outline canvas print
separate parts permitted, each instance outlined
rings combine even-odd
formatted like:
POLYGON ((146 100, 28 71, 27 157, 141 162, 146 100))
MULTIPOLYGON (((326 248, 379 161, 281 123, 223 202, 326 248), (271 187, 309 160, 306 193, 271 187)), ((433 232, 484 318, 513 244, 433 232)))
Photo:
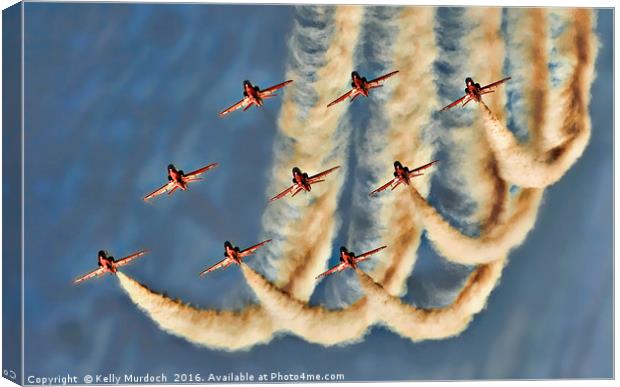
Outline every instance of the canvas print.
POLYGON ((3 298, 3 377, 18 384, 167 384, 544 379, 613 379, 613 8, 435 7, 401 6, 24 2, 3 12, 3 298))

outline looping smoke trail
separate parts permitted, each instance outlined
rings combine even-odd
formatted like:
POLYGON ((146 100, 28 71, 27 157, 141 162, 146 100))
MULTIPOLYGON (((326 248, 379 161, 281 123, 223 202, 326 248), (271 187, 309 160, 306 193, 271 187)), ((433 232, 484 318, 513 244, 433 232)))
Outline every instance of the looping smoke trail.
MULTIPOLYGON (((389 125, 388 131, 376 133, 387 140, 384 149, 373 156, 375 165, 382 170, 383 174, 375 173, 376 179, 367 185, 368 192, 391 177, 385 171, 391 171, 393 161, 398 160, 412 167, 430 162, 435 149, 427 138, 430 129, 431 115, 438 105, 433 64, 438 52, 435 40, 435 8, 410 7, 403 9, 398 19, 398 33, 392 50, 394 55, 393 66, 401 72, 397 75, 398 83, 394 86, 391 97, 386 103, 384 109, 389 125), (420 90, 424 90, 424 95, 420 96, 420 90)), ((372 271, 374 277, 392 294, 403 294, 406 282, 414 266, 420 241, 421 231, 412 208, 397 195, 386 194, 374 199, 380 201, 380 211, 375 214, 381 242, 390 246, 382 258, 378 259, 372 271)), ((415 184, 426 196, 429 192, 429 175, 416 178, 415 184)))
MULTIPOLYGON (((511 96, 508 113, 512 128, 520 139, 524 139, 529 136, 529 141, 536 147, 542 144, 542 131, 544 124, 544 115, 547 110, 549 88, 543 86, 549 84, 549 68, 550 64, 549 51, 553 45, 549 35, 548 10, 541 8, 524 9, 520 7, 506 10, 506 37, 508 49, 506 72, 512 79, 502 86, 511 96)), ((490 108, 497 111, 500 106, 494 105, 490 108)))
POLYGON ((118 271, 117 276, 121 286, 135 304, 157 323, 161 329, 171 334, 184 338, 193 343, 210 347, 232 351, 246 349, 256 344, 269 342, 273 334, 272 318, 259 306, 251 306, 239 311, 227 311, 205 310, 196 308, 153 291, 122 273, 118 271))
POLYGON ((310 342, 325 345, 343 344, 361 340, 373 321, 369 320, 367 302, 364 297, 346 308, 337 310, 329 310, 321 306, 313 307, 304 302, 294 298, 284 291, 276 287, 246 265, 242 263, 242 270, 248 284, 254 292, 264 309, 269 313, 273 320, 281 323, 277 330, 290 332, 310 342))
MULTIPOLYGON (((336 211, 339 196, 346 172, 346 149, 350 127, 342 121, 347 108, 342 106, 325 109, 328 101, 342 91, 343 80, 351 71, 354 52, 358 39, 363 7, 336 7, 333 17, 333 31, 330 42, 325 52, 323 64, 311 78, 307 76, 297 82, 312 84, 314 104, 305 113, 300 115, 292 96, 286 95, 279 120, 280 142, 286 146, 275 151, 276 156, 273 169, 273 181, 269 189, 271 194, 290 185, 290 169, 295 165, 312 174, 335 165, 342 165, 341 169, 329 176, 328 181, 313 187, 312 199, 301 194, 293 199, 296 203, 288 206, 288 212, 268 209, 263 218, 265 233, 280 235, 268 251, 270 263, 279 286, 302 300, 308 300, 315 286, 314 278, 326 264, 334 235, 339 223, 336 211)), ((277 202, 271 206, 284 205, 277 202)), ((298 47, 302 52, 305 47, 298 47)))
POLYGON ((515 202, 511 214, 493 227, 487 230, 477 237, 469 237, 450 225, 417 191, 414 187, 410 187, 410 195, 415 204, 416 209, 420 212, 429 239, 437 250, 449 261, 468 265, 486 263, 496 260, 498 256, 506 255, 511 249, 521 244, 534 225, 543 192, 541 189, 526 189, 521 192, 515 202))
POLYGON ((261 303, 274 319, 281 322, 280 330, 291 332, 310 342, 326 345, 346 344, 361 340, 371 326, 380 321, 397 333, 414 341, 425 339, 438 339, 456 335, 464 330, 474 315, 482 310, 490 293, 498 282, 505 262, 503 257, 478 268, 470 275, 462 290, 451 305, 442 308, 428 309, 421 309, 402 303, 399 298, 391 295, 379 284, 361 270, 356 270, 361 286, 367 297, 362 298, 347 308, 338 310, 328 310, 320 306, 312 307, 277 288, 246 265, 242 265, 242 270, 247 281, 261 303))
POLYGON ((580 157, 589 141, 590 135, 589 118, 573 117, 570 123, 576 126, 577 122, 581 123, 579 132, 565 143, 545 154, 538 155, 529 148, 519 145, 512 133, 501 124, 482 101, 480 105, 483 112, 483 120, 487 137, 496 155, 502 178, 518 186, 525 187, 543 188, 557 182, 576 161, 580 157))
POLYGON ((545 132, 541 129, 545 126, 546 119, 545 115, 548 110, 548 88, 539 86, 549 84, 548 46, 547 29, 546 11, 539 8, 528 10, 530 14, 530 22, 524 26, 530 29, 531 36, 528 43, 529 54, 523 62, 529 62, 531 66, 525 66, 525 70, 529 71, 531 78, 523 84, 526 91, 526 98, 530 115, 528 121, 528 127, 530 131, 530 141, 535 151, 539 152, 544 151, 545 145, 549 140, 545 138, 545 132))
MULTIPOLYGON (((453 189, 460 191, 469 196, 476 204, 476 209, 466 221, 477 224, 478 228, 483 230, 491 227, 498 222, 506 206, 508 187, 500 177, 495 158, 488 145, 480 122, 476 119, 470 127, 447 131, 451 139, 450 159, 454 161, 447 167, 454 166, 454 172, 448 172, 448 179, 455 182, 453 189)), ((505 55, 505 44, 501 34, 502 18, 502 8, 479 9, 472 8, 466 10, 463 19, 468 21, 470 32, 462 39, 462 50, 469 50, 469 55, 466 62, 466 68, 473 77, 493 81, 503 76, 503 67, 505 55)), ((504 89, 498 89, 492 96, 493 106, 501 113, 506 100, 504 89)))
MULTIPOLYGON (((378 165, 377 158, 387 144, 384 134, 385 128, 389 128, 389 121, 385 114, 385 106, 389 101, 397 76, 384 83, 384 87, 371 91, 369 98, 359 98, 352 106, 354 110, 350 117, 351 124, 356 128, 351 134, 350 147, 351 172, 347 178, 347 186, 344 190, 344 194, 348 193, 346 188, 351 187, 350 207, 343 211, 343 222, 348 223, 348 229, 339 232, 347 235, 345 246, 362 251, 373 249, 381 239, 376 217, 381 210, 379 200, 368 200, 368 192, 375 188, 370 185, 386 172, 387 165, 378 165)), ((402 7, 390 7, 375 6, 365 8, 365 16, 359 43, 355 55, 356 67, 370 78, 395 70, 392 53, 394 43, 398 34, 398 21, 402 11, 402 7)), ((358 282, 354 275, 346 275, 338 280, 328 279, 326 283, 325 306, 329 308, 345 307, 361 297, 358 282)))
POLYGON ((391 295, 379 284, 361 270, 357 270, 359 280, 362 288, 369 300, 369 308, 373 311, 377 319, 396 333, 413 341, 429 339, 440 339, 457 335, 465 329, 475 314, 479 313, 484 308, 487 299, 491 292, 498 282, 505 262, 505 258, 500 258, 488 264, 480 266, 470 275, 463 288, 452 304, 446 307, 430 309, 421 309, 405 304, 398 298, 391 295))
POLYGON ((590 119, 588 111, 588 106, 590 98, 589 90, 594 74, 594 61, 597 49, 597 41, 592 31, 592 16, 590 12, 583 10, 576 10, 574 14, 574 34, 570 34, 574 45, 573 49, 578 59, 564 91, 565 101, 558 104, 561 108, 563 118, 561 124, 564 132, 571 134, 564 143, 547 152, 539 154, 529 147, 519 144, 515 137, 496 117, 484 103, 479 104, 483 114, 483 121, 488 141, 497 158, 502 178, 516 185, 523 187, 545 187, 558 181, 582 154, 590 139, 590 119))

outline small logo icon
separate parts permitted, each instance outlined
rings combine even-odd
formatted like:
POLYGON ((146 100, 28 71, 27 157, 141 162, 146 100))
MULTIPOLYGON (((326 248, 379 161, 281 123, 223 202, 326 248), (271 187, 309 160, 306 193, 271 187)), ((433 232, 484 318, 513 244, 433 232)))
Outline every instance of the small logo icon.
POLYGON ((5 369, 3 371, 3 376, 13 380, 17 379, 16 378, 16 374, 13 370, 9 370, 5 369))
POLYGON ((92 376, 87 374, 88 375, 85 375, 83 379, 86 384, 91 384, 93 382, 93 378, 92 376))

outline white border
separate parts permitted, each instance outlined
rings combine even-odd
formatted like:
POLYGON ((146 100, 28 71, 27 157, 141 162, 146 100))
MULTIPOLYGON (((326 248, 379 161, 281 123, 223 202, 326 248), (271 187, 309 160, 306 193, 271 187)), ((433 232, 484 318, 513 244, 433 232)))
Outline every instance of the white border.
MULTIPOLYGON (((207 3, 228 4, 322 4, 407 5, 450 6, 496 6, 500 4, 504 7, 575 7, 614 8, 614 108, 613 123, 615 131, 615 113, 620 107, 615 95, 617 88, 615 53, 618 47, 618 38, 615 27, 615 5, 613 1, 607 0, 567 0, 511 1, 503 3, 498 0, 451 0, 447 3, 442 3, 438 1, 413 1, 409 0, 403 1, 358 0, 354 1, 331 0, 313 0, 309 1, 291 0, 276 1, 270 0, 261 1, 245 0, 235 3, 224 0, 212 0, 207 3)), ((22 72, 21 83, 21 185, 21 249, 21 303, 22 351, 21 355, 22 375, 22 385, 24 384, 25 372, 24 330, 25 272, 24 260, 25 256, 25 226, 24 221, 25 205, 25 196, 24 192, 25 184, 25 138, 24 127, 25 120, 24 55, 25 7, 22 1, 21 10, 21 33, 22 37, 21 48, 21 68, 22 72)), ((539 385, 543 383, 547 386, 580 386, 584 384, 593 385, 611 384, 615 381, 603 381, 583 380, 571 381, 555 380, 553 381, 489 381, 484 385, 495 386, 506 384, 519 385, 526 383, 530 385, 539 385)), ((65 0, 55 2, 76 3, 192 3, 199 4, 207 2, 191 1, 150 0, 146 1, 91 1, 65 0)), ((620 240, 620 233, 615 226, 617 211, 615 204, 616 194, 615 186, 616 168, 615 150, 620 143, 614 131, 614 258, 615 256, 615 240, 620 240)), ((615 309, 615 304, 618 295, 615 288, 616 268, 614 260, 614 377, 618 366, 615 351, 617 347, 615 309)), ((481 381, 474 382, 416 382, 416 386, 433 386, 457 383, 461 385, 473 386, 481 381)), ((0 0, 2 10, 17 3, 13 0, 0 0)), ((15 386, 11 382, 5 379, 0 379, 0 387, 15 386)), ((313 384, 296 384, 300 386, 313 385, 329 385, 323 383, 313 384)), ((45 2, 38 0, 29 0, 26 2, 45 2)), ((347 383, 357 385, 362 385, 362 383, 347 383)), ((0 362, 3 357, 0 352, 0 362)))

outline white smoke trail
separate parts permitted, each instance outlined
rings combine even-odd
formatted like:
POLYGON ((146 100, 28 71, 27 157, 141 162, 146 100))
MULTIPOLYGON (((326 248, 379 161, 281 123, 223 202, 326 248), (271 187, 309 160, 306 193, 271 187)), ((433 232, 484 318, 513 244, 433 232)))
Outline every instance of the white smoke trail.
MULTIPOLYGON (((574 14, 574 28, 570 28, 565 32, 572 43, 571 51, 577 59, 563 91, 565 97, 552 107, 551 117, 564 117, 548 125, 560 125, 562 132, 570 134, 565 142, 545 153, 538 153, 534 150, 519 143, 511 132, 501 124, 486 105, 480 104, 483 114, 483 122, 488 140, 497 158, 501 176, 509 182, 524 187, 545 187, 558 181, 582 154, 590 139, 590 119, 588 111, 590 87, 594 74, 594 62, 597 50, 597 41, 592 31, 592 14, 584 10, 576 10, 574 14)), ((558 132, 552 128, 544 127, 543 132, 558 132)))
POLYGON ((203 310, 170 298, 164 295, 156 293, 122 273, 118 271, 117 276, 122 288, 136 305, 158 324, 161 329, 171 334, 184 338, 193 343, 210 347, 232 351, 248 348, 259 343, 266 343, 271 340, 273 333, 272 318, 259 306, 251 306, 239 311, 227 311, 203 310))
MULTIPOLYGON (((476 119, 473 124, 466 128, 449 129, 451 157, 452 163, 446 167, 455 166, 454 171, 447 173, 448 179, 452 179, 459 184, 458 190, 462 191, 476 204, 476 208, 465 221, 475 224, 478 229, 492 227, 498 220, 506 205, 507 195, 507 186, 499 177, 493 153, 489 150, 480 121, 476 119)), ((463 38, 462 45, 469 53, 463 65, 476 80, 486 79, 490 82, 502 78, 505 53, 504 41, 501 34, 502 8, 468 8, 463 17, 470 25, 470 33, 463 38)), ((506 97, 503 88, 499 88, 496 92, 487 96, 491 104, 500 112, 505 103, 506 97)))
MULTIPOLYGON (((512 96, 508 113, 513 126, 512 128, 520 139, 525 139, 529 136, 529 141, 534 144, 541 144, 541 131, 544 120, 540 113, 546 111, 547 94, 550 88, 542 86, 548 84, 549 76, 549 58, 551 43, 549 35, 548 10, 541 8, 512 8, 506 10, 506 37, 508 49, 507 64, 507 74, 513 78, 503 86, 512 96)), ((492 110, 497 110, 499 106, 491 106, 492 110)))
MULTIPOLYGON (((383 134, 389 123, 384 113, 384 107, 389 100, 392 88, 398 81, 398 75, 384 83, 384 87, 372 90, 369 97, 354 102, 359 108, 351 117, 351 124, 357 128, 351 135, 351 150, 350 158, 354 169, 347 179, 347 185, 351 186, 351 207, 343 212, 344 221, 348 220, 347 239, 346 245, 358 252, 373 249, 380 239, 375 217, 381 210, 379 201, 368 201, 369 179, 374 181, 378 172, 385 173, 385 166, 376 165, 376 156, 388 143, 383 134)), ((392 58, 392 48, 398 32, 398 18, 402 11, 401 7, 388 7, 375 6, 365 8, 365 14, 359 46, 355 54, 356 70, 363 70, 363 75, 370 79, 395 69, 392 58)), ((344 308, 360 297, 361 293, 356 277, 352 275, 344 275, 335 280, 326 281, 326 297, 325 305, 329 308, 344 308)))
MULTIPOLYGON (((328 101, 342 91, 344 80, 350 73, 353 63, 353 51, 357 44, 363 9, 362 7, 336 7, 333 17, 333 30, 321 67, 316 70, 315 81, 307 77, 302 82, 311 83, 316 100, 306 113, 300 116, 297 105, 292 96, 286 94, 279 119, 280 142, 286 146, 276 150, 273 171, 273 181, 269 189, 270 195, 290 185, 291 167, 298 166, 312 175, 337 164, 343 167, 329 177, 327 182, 316 185, 311 195, 300 195, 290 200, 293 204, 286 204, 285 211, 268 210, 263 217, 264 233, 279 235, 269 252, 269 261, 274 270, 269 270, 277 279, 278 286, 306 301, 310 296, 315 286, 314 277, 324 268, 338 224, 336 209, 339 196, 346 172, 347 145, 349 128, 347 123, 339 125, 346 112, 346 105, 325 109, 328 101)), ((282 205, 281 200, 272 204, 273 208, 282 205)))
POLYGON ((506 254, 513 248, 521 244, 534 225, 543 192, 541 189, 525 189, 518 195, 510 215, 504 218, 492 228, 477 237, 470 237, 461 233, 457 228, 451 226, 413 187, 410 196, 420 214, 429 239, 437 250, 447 259, 452 262, 468 265, 486 263, 496 260, 498 256, 502 256, 506 254))
POLYGON ((391 295, 379 284, 360 270, 357 270, 361 285, 369 300, 368 308, 372 310, 377 319, 396 333, 413 341, 445 338, 457 335, 465 330, 472 318, 484 308, 489 295, 500 279, 505 260, 501 258, 488 264, 480 266, 471 274, 462 290, 452 304, 443 308, 429 309, 421 309, 405 304, 398 298, 391 295))
POLYGON ((433 309, 420 309, 402 303, 399 298, 391 295, 379 284, 361 270, 356 270, 363 290, 367 297, 362 298, 347 308, 339 310, 328 310, 321 306, 313 307, 293 298, 288 294, 277 288, 246 265, 241 265, 244 275, 248 283, 265 309, 269 311, 274 320, 281 322, 280 329, 297 335, 310 342, 325 345, 347 344, 361 340, 373 324, 381 322, 397 333, 412 340, 437 339, 453 336, 463 331, 474 315, 482 310, 491 291, 498 283, 505 260, 500 258, 489 264, 480 266, 470 275, 463 288, 452 304, 446 307, 433 309))
POLYGON ((321 306, 313 307, 304 302, 292 297, 287 293, 276 287, 246 265, 242 265, 243 273, 249 286, 253 290, 264 309, 272 316, 273 321, 280 322, 279 330, 290 332, 310 342, 325 345, 331 345, 347 343, 360 340, 368 330, 373 321, 368 319, 367 300, 363 298, 343 309, 335 310, 329 310, 321 306))
MULTIPOLYGON (((434 146, 426 139, 432 112, 437 108, 437 102, 433 64, 437 56, 434 27, 436 8, 410 7, 403 9, 398 19, 398 32, 393 48, 393 66, 400 71, 398 75, 398 82, 394 87, 390 98, 384 108, 386 118, 389 123, 389 130, 370 132, 370 141, 382 136, 386 145, 381 151, 372 154, 374 164, 377 168, 372 175, 378 177, 367 185, 366 191, 369 192, 392 177, 393 161, 398 160, 412 167, 428 163, 434 154, 434 146), (424 96, 420 96, 420 90, 424 90, 424 96)), ((412 209, 398 192, 389 192, 371 200, 379 200, 381 211, 375 215, 381 241, 390 247, 377 262, 372 271, 375 278, 392 294, 402 294, 405 290, 406 279, 412 271, 417 255, 421 232, 412 209)), ((426 195, 429 190, 429 177, 427 175, 415 179, 416 186, 426 195)))

